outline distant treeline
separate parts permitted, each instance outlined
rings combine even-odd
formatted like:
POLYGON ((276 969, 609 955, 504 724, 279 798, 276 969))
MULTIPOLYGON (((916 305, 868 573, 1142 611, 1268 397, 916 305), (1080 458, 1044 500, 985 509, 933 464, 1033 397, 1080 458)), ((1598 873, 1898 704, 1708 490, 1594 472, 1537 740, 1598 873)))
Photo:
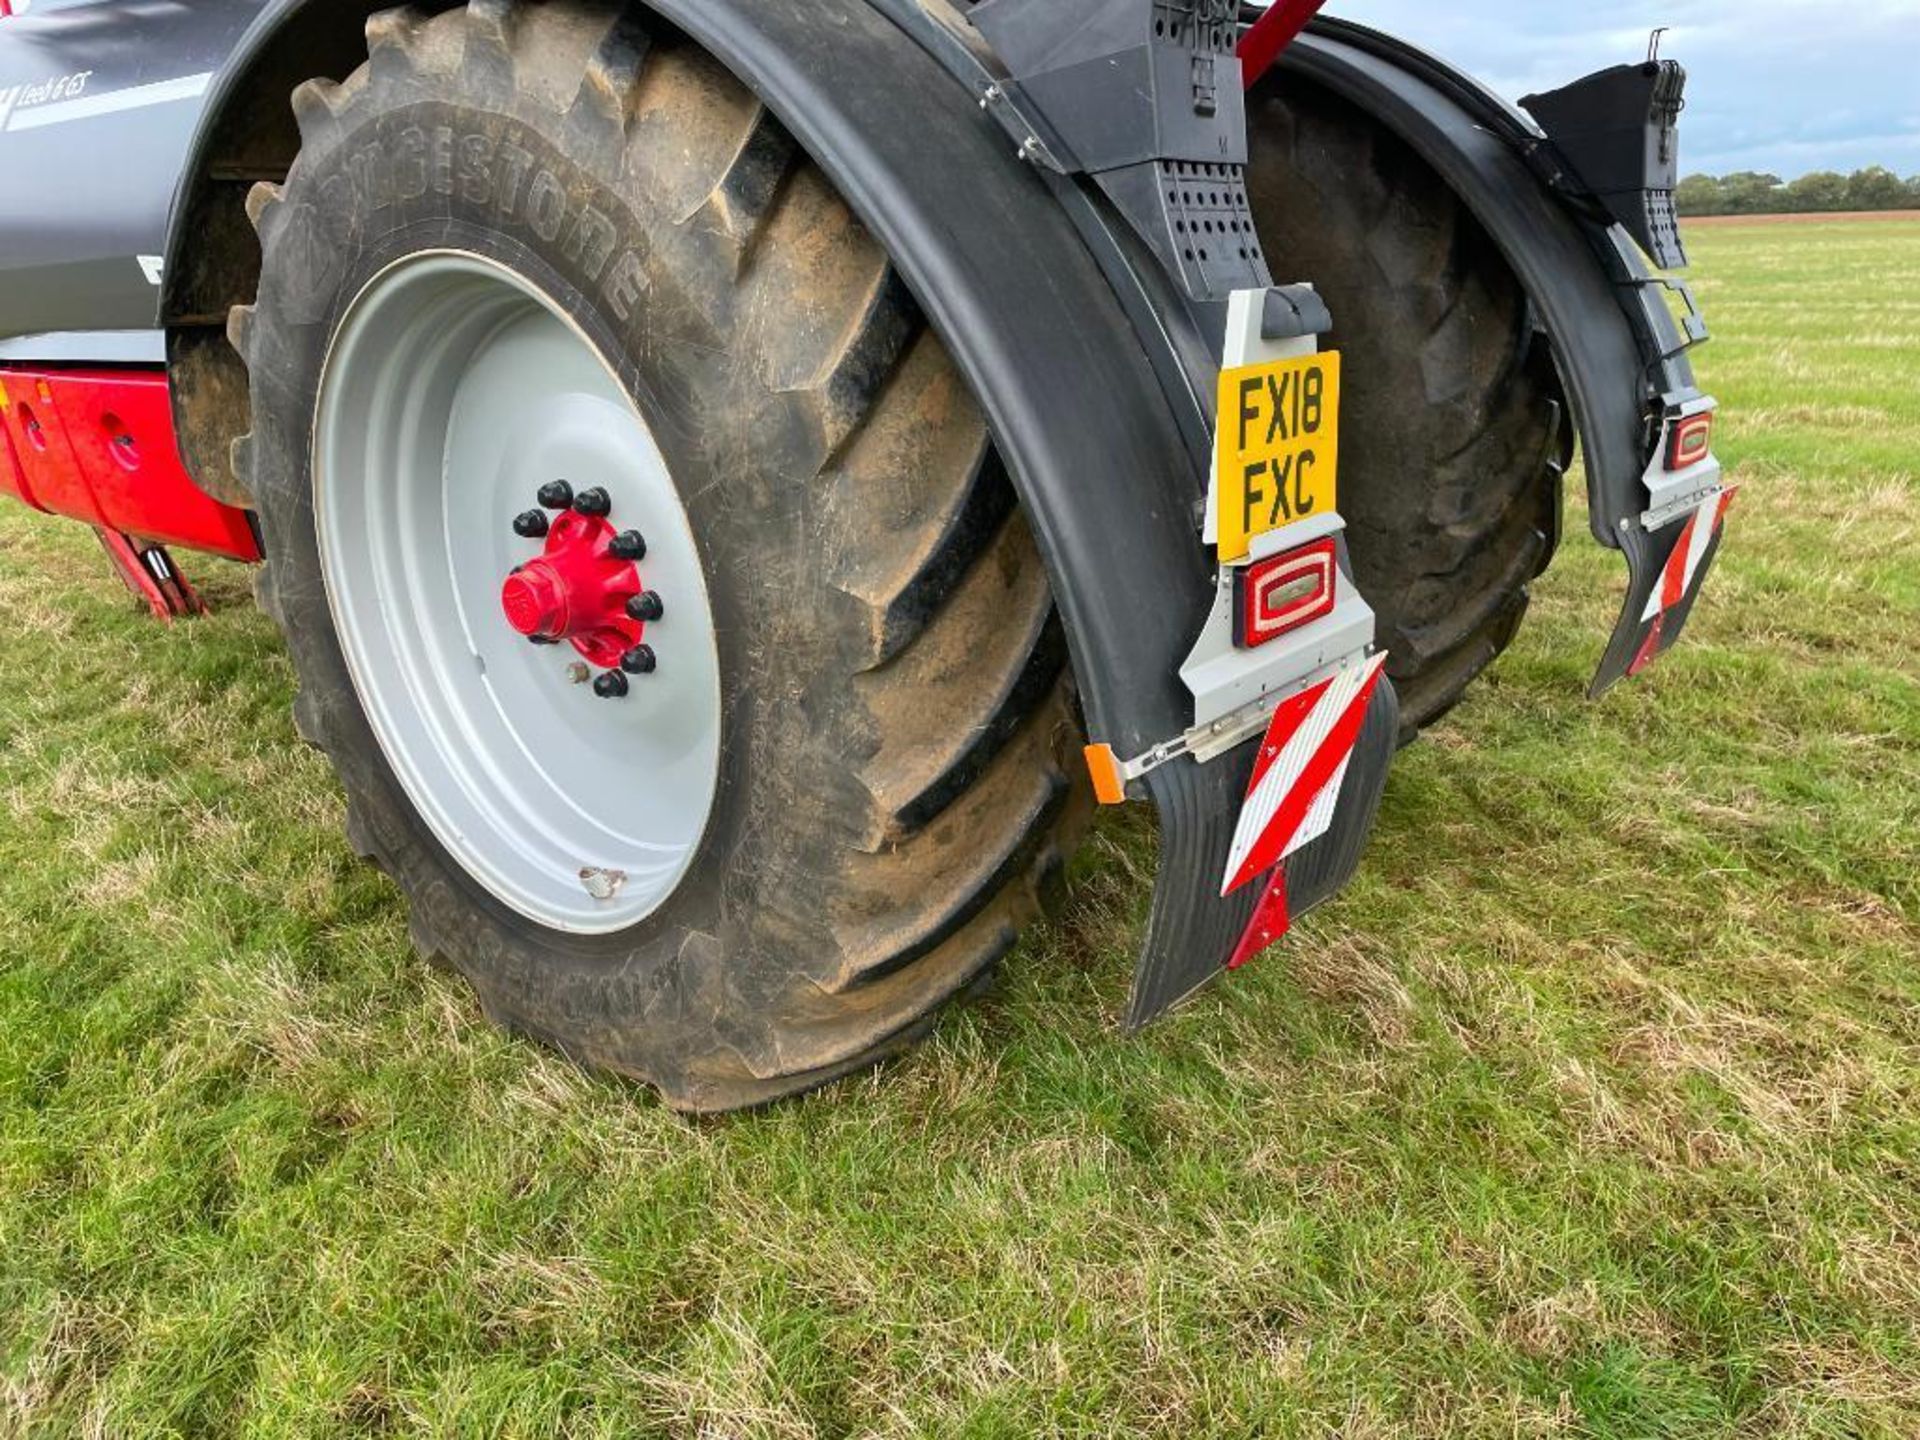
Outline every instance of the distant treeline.
POLYGON ((1835 172, 1812 172, 1789 183, 1769 173, 1739 172, 1722 177, 1694 175, 1684 178, 1676 193, 1676 203, 1683 216, 1910 210, 1920 210, 1920 176, 1903 179, 1884 167, 1875 166, 1846 175, 1835 172))

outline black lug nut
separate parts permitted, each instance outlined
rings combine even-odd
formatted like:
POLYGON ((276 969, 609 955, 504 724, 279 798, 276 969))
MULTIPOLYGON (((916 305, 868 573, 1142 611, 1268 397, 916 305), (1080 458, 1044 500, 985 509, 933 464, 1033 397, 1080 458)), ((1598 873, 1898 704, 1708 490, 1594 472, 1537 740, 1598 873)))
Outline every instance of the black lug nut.
POLYGON ((638 562, 646 557, 648 547, 644 538, 639 532, 630 530, 617 534, 609 544, 610 553, 616 558, 625 561, 638 562))
POLYGON ((612 506, 610 494, 603 487, 593 487, 577 494, 573 500, 573 508, 580 515, 591 518, 601 518, 610 514, 612 506))
POLYGON ((550 527, 549 518, 545 511, 536 509, 524 512, 513 520, 513 530, 520 537, 530 539, 541 539, 548 535, 550 527))
POLYGON ((644 675, 655 673, 657 667, 657 658, 652 646, 641 644, 627 651, 622 658, 622 670, 629 674, 644 675))
POLYGON ((574 494, 570 483, 564 480, 557 480, 541 486, 537 494, 538 503, 546 509, 558 511, 570 508, 574 500, 574 494))
POLYGON ((664 604, 660 595, 653 591, 647 591, 630 599, 626 607, 629 617, 637 622, 646 623, 656 622, 662 619, 664 614, 664 604))
POLYGON ((614 699, 627 697, 630 689, 630 683, 626 675, 620 671, 608 671, 598 676, 593 683, 594 694, 603 699, 614 699))

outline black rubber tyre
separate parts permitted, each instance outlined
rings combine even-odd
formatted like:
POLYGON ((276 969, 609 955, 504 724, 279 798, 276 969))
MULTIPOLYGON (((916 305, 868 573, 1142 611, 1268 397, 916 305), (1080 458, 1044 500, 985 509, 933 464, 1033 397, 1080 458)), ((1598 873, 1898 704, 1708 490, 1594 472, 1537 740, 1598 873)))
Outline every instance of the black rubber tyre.
POLYGON ((1419 156, 1359 110, 1319 89, 1275 73, 1250 96, 1250 184, 1252 210, 1277 280, 1312 282, 1328 301, 1336 328, 1330 342, 1344 352, 1341 497, 1357 578, 1378 616, 1401 706, 1405 740, 1458 704, 1468 686, 1512 641, 1529 603, 1529 582, 1545 569, 1559 540, 1562 478, 1572 446, 1552 362, 1520 285, 1481 226, 1419 156))
POLYGON ((710 56, 612 0, 476 0, 440 16, 393 10, 368 22, 370 62, 342 86, 313 81, 294 96, 303 149, 283 189, 261 186, 252 203, 265 260, 257 306, 237 311, 230 332, 251 373, 256 431, 236 451, 259 504, 269 552, 262 599, 285 633, 301 683, 296 722, 330 756, 348 796, 350 839, 406 892, 420 951, 466 975, 490 1018, 592 1064, 651 1081, 676 1108, 706 1111, 767 1102, 870 1065, 918 1037, 941 1002, 973 986, 1013 944, 1087 817, 1071 682, 1042 564, 974 400, 879 247, 779 125, 710 56), (309 439, 321 365, 344 309, 370 277, 402 255, 451 246, 504 262, 555 300, 616 366, 667 455, 702 551, 720 642, 724 697, 720 794, 690 875, 653 916, 616 937, 568 937, 506 910, 440 845, 408 801, 363 714, 337 641, 316 545, 309 439))

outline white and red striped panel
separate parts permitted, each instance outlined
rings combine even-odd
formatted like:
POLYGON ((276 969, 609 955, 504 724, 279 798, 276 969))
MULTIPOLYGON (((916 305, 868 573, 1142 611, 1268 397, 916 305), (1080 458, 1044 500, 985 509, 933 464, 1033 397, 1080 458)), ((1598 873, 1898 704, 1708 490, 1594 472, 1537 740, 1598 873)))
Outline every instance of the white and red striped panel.
POLYGON ((1694 588, 1709 549, 1720 532, 1737 487, 1729 487, 1708 500, 1688 518, 1685 528, 1641 617, 1643 625, 1679 606, 1694 588))
POLYGON ((1275 712, 1261 749, 1231 848, 1222 894, 1232 894, 1329 830, 1344 779, 1387 658, 1384 652, 1283 702, 1275 712))
POLYGON ((1724 526, 1724 520, 1739 487, 1728 487, 1709 499, 1689 517, 1640 618, 1650 628, 1627 671, 1630 676, 1642 673, 1671 643, 1667 634, 1667 617, 1691 595, 1700 580, 1705 559, 1724 526))

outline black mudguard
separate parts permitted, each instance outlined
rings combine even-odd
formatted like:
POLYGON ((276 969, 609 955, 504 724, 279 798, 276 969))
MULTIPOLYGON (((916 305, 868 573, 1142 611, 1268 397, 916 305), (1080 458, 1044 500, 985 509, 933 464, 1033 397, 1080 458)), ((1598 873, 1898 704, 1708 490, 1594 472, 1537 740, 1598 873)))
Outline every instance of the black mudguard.
POLYGON ((1594 537, 1627 557, 1630 579, 1621 615, 1592 687, 1596 695, 1627 674, 1649 645, 1670 647, 1686 620, 1692 601, 1669 613, 1658 638, 1641 616, 1684 532, 1684 517, 1650 533, 1640 522, 1649 505, 1644 480, 1673 400, 1697 393, 1685 337, 1666 306, 1666 282, 1655 277, 1624 230, 1553 190, 1550 171, 1538 162, 1546 139, 1532 123, 1464 74, 1415 48, 1361 26, 1318 20, 1282 57, 1264 84, 1304 79, 1346 98, 1400 136, 1456 191, 1499 246, 1527 293, 1550 340, 1583 446, 1594 537))
MULTIPOLYGON (((1215 600, 1215 564, 1194 523, 1206 493, 1207 451, 1184 409, 1212 391, 1214 374, 1193 375, 1190 339, 1169 337, 1150 273, 1125 301, 1073 219, 1060 180, 1019 159, 1003 128, 923 40, 914 44, 874 0, 653 0, 653 8, 709 50, 756 92, 824 169, 889 252, 970 382, 1009 466, 1050 572, 1090 731, 1131 756, 1189 729, 1194 704, 1178 673, 1215 600)), ((1140 971, 1147 994, 1175 997, 1223 967, 1255 906, 1253 888, 1226 900, 1217 893, 1253 757, 1247 752, 1204 767, 1186 758, 1158 769, 1142 783, 1159 809, 1163 851, 1140 971)), ((320 0, 271 0, 217 86, 175 204, 162 320, 171 328, 215 324, 217 293, 189 260, 205 225, 222 118, 249 94, 252 76, 285 70, 284 40, 320 0)), ((1360 784, 1376 802, 1385 761, 1360 784)))
MULTIPOLYGON (((1176 673, 1211 600, 1212 569, 1190 519, 1204 487, 1138 337, 1097 267, 1034 169, 1017 161, 976 101, 865 0, 656 0, 652 7, 707 48, 755 90, 817 160, 891 253, 987 410, 1046 553, 1080 669, 1083 700, 1093 726, 1138 750, 1186 727, 1189 702, 1176 673)), ((176 200, 162 316, 168 326, 208 323, 211 317, 189 262, 211 134, 249 70, 314 0, 272 0, 229 64, 176 200)))

